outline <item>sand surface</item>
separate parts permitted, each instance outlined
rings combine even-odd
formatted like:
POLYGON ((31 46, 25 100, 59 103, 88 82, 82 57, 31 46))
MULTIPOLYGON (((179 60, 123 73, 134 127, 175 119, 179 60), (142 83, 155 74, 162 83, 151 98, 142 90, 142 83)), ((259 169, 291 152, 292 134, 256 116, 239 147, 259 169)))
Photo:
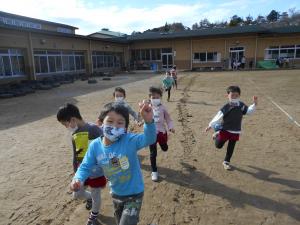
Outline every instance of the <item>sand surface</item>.
MULTIPOLYGON (((172 91, 171 101, 167 103, 164 95, 164 101, 175 123, 176 133, 170 135, 168 152, 158 151, 158 163, 160 182, 155 183, 150 180, 149 149, 140 151, 141 161, 145 182, 145 195, 139 224, 172 225, 190 224, 195 225, 249 225, 256 224, 265 225, 270 224, 291 225, 300 224, 300 128, 287 117, 271 100, 282 108, 300 123, 300 70, 273 71, 202 73, 180 73, 178 91, 172 91), (256 113, 243 119, 243 132, 232 159, 233 171, 225 171, 222 166, 226 148, 215 150, 210 133, 205 135, 204 130, 208 123, 226 101, 225 94, 226 87, 233 84, 240 85, 242 92, 241 98, 247 105, 251 104, 253 95, 259 95, 259 105, 256 113)), ((121 75, 114 77, 112 81, 102 81, 99 77, 96 85, 80 81, 47 91, 40 91, 23 97, 0 100, 0 224, 35 224, 80 225, 85 224, 88 214, 82 201, 74 201, 69 190, 69 184, 72 178, 72 154, 70 136, 65 128, 56 121, 56 110, 66 102, 76 103, 86 121, 95 122, 102 105, 112 100, 113 86, 122 85, 127 91, 127 101, 137 110, 137 102, 148 96, 148 86, 159 84, 162 76, 150 74, 121 75)), ((99 224, 114 224, 113 212, 109 189, 105 188, 102 193, 102 204, 99 224)), ((141 130, 132 124, 129 128, 136 133, 141 130)))

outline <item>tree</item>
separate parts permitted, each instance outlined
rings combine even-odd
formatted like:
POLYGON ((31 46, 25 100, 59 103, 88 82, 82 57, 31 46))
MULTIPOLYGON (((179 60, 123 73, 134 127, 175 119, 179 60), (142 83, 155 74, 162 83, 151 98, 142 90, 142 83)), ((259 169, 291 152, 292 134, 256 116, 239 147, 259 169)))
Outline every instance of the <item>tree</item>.
POLYGON ((200 29, 204 28, 208 28, 212 27, 212 25, 209 20, 205 18, 206 19, 202 19, 199 23, 199 27, 200 29))
POLYGON ((199 27, 198 23, 196 23, 192 25, 192 30, 198 30, 199 28, 199 27))
POLYGON ((234 15, 233 17, 232 15, 230 22, 229 21, 229 26, 233 27, 231 26, 237 26, 242 25, 244 21, 243 20, 242 18, 236 15, 234 15))
POLYGON ((274 10, 272 10, 267 17, 266 17, 268 22, 274 22, 278 21, 280 17, 280 13, 278 11, 274 10))
POLYGON ((267 22, 264 16, 258 15, 254 22, 254 24, 263 24, 267 22))
POLYGON ((253 17, 249 14, 244 21, 244 25, 252 25, 253 23, 253 17))

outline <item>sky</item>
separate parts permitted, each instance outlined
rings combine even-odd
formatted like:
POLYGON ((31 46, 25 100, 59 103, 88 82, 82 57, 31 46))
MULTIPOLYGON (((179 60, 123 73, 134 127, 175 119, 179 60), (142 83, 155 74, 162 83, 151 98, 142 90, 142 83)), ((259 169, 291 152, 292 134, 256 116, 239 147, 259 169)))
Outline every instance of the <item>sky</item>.
POLYGON ((128 1, 116 0, 107 1, 101 0, 0 0, 0 11, 2 11, 59 23, 71 25, 80 28, 75 33, 85 35, 93 33, 105 28, 115 31, 130 34, 134 31, 142 31, 164 25, 166 23, 181 22, 186 26, 191 27, 194 23, 206 18, 212 22, 229 20, 231 16, 236 14, 242 17, 245 17, 250 14, 255 18, 259 15, 266 15, 273 9, 281 12, 288 11, 288 9, 293 8, 300 10, 300 0, 200 0, 171 0, 167 1, 155 0, 144 1, 140 0, 126 0, 128 1))

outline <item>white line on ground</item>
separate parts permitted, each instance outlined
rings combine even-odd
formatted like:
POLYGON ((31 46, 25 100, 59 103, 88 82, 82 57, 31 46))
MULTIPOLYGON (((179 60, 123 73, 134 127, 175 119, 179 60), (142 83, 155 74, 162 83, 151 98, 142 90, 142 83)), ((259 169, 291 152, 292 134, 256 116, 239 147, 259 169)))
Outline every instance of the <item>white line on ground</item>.
MULTIPOLYGON (((289 119, 299 127, 300 127, 300 124, 290 115, 281 107, 274 101, 270 98, 272 97, 266 96, 271 102, 274 105, 282 111, 289 119)), ((248 80, 253 83, 255 88, 261 93, 263 93, 260 90, 260 88, 258 88, 255 82, 251 79, 248 80)))
POLYGON ((269 97, 267 98, 277 107, 284 113, 287 117, 299 127, 300 127, 300 124, 290 115, 282 108, 275 102, 269 97))

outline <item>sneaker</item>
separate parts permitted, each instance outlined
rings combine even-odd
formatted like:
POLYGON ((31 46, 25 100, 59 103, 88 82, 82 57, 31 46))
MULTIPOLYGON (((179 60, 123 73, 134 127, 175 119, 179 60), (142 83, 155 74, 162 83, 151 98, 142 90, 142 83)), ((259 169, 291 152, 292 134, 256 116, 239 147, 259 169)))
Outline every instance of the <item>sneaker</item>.
POLYGON ((225 161, 224 160, 223 165, 224 169, 227 170, 231 170, 231 167, 229 162, 225 161))
POLYGON ((92 208, 92 199, 87 199, 86 204, 86 208, 87 210, 91 210, 92 208))
POLYGON ((97 219, 99 213, 95 214, 96 213, 91 212, 87 222, 86 225, 99 225, 99 223, 97 219))
POLYGON ((152 171, 151 176, 152 181, 157 182, 158 180, 158 172, 153 172, 152 171))

